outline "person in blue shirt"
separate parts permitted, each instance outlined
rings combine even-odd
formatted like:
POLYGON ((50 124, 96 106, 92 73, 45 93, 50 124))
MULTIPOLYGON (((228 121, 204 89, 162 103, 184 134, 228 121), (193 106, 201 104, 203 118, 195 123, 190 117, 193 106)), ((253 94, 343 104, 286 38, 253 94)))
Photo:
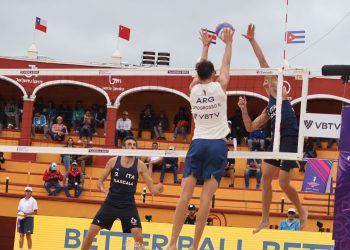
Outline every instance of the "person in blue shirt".
POLYGON ((288 217, 286 220, 282 220, 280 223, 279 228, 281 230, 300 231, 300 223, 299 221, 295 219, 296 212, 294 208, 290 208, 289 210, 288 208, 288 217))
POLYGON ((40 112, 35 112, 35 114, 33 118, 32 129, 32 136, 34 139, 36 130, 40 130, 40 131, 44 132, 44 139, 47 139, 48 127, 45 115, 38 113, 40 112))

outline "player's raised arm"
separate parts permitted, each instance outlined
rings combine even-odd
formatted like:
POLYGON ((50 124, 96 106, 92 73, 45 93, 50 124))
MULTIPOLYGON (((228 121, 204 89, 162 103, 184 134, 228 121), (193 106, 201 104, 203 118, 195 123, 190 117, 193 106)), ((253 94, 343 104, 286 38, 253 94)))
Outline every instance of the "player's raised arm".
POLYGON ((202 51, 200 61, 207 60, 208 58, 208 53, 210 45, 212 41, 212 37, 207 35, 209 34, 208 33, 206 29, 204 29, 199 32, 200 36, 200 40, 201 40, 203 46, 202 47, 202 51))
POLYGON ((146 166, 143 162, 139 160, 138 163, 138 171, 141 176, 142 174, 142 177, 145 183, 152 195, 162 193, 163 191, 163 187, 162 183, 154 184, 152 179, 146 166))
POLYGON ((220 71, 220 74, 218 80, 224 90, 226 90, 230 77, 230 66, 232 50, 232 44, 234 32, 234 30, 230 28, 224 28, 222 32, 222 36, 220 38, 225 44, 225 50, 220 71))
POLYGON ((98 190, 100 190, 102 192, 106 192, 105 188, 104 187, 104 182, 108 176, 109 176, 114 165, 116 160, 116 157, 112 157, 107 163, 101 175, 98 180, 97 185, 98 190))

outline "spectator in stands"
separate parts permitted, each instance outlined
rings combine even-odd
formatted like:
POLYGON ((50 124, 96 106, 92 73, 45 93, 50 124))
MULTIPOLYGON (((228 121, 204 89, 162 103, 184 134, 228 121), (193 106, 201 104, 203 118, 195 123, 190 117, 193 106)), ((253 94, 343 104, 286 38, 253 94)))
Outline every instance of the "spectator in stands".
POLYGON ((259 128, 259 129, 249 133, 248 144, 250 151, 254 151, 254 149, 259 149, 257 150, 264 151, 265 149, 265 133, 263 129, 259 128))
MULTIPOLYGON (((86 165, 92 165, 92 155, 82 155, 77 157, 77 162, 80 164, 82 173, 85 175, 85 169, 86 165)), ((82 142, 83 149, 84 148, 89 148, 89 144, 87 139, 85 137, 82 142)))
POLYGON ((63 180, 64 190, 65 193, 67 197, 71 197, 71 194, 69 193, 69 189, 74 189, 74 198, 78 198, 83 190, 84 180, 84 176, 82 172, 80 170, 76 161, 73 161, 69 169, 64 176, 63 180), (67 177, 68 179, 68 184, 67 181, 67 177))
POLYGON ((87 110, 84 115, 82 125, 81 129, 80 127, 79 138, 78 143, 81 143, 81 140, 83 136, 89 137, 90 141, 89 142, 90 144, 94 143, 92 141, 92 134, 93 136, 92 129, 92 122, 93 118, 89 110, 87 110))
POLYGON ((122 117, 117 120, 116 127, 115 146, 119 145, 118 144, 118 138, 120 138, 122 142, 124 138, 128 136, 132 135, 131 129, 132 125, 132 123, 130 119, 128 117, 128 113, 127 111, 123 111, 122 113, 122 117))
POLYGON ((149 103, 142 112, 141 111, 140 118, 138 132, 138 138, 141 138, 142 136, 142 130, 150 130, 151 132, 151 139, 155 138, 154 137, 154 128, 153 130, 154 124, 154 116, 151 105, 149 103))
POLYGON ((245 184, 245 188, 248 189, 249 187, 249 178, 253 176, 255 176, 257 181, 256 188, 256 189, 260 189, 261 175, 262 177, 261 166, 261 159, 247 159, 247 165, 244 174, 245 184))
POLYGON ((241 111, 237 109, 234 115, 228 119, 232 122, 232 127, 233 135, 234 133, 237 137, 238 144, 240 144, 242 141, 247 135, 247 133, 244 126, 242 117, 241 112, 241 111))
POLYGON ((6 163, 5 162, 4 153, 2 152, 0 152, 0 171, 4 170, 6 169, 2 168, 2 164, 6 163))
POLYGON ((67 132, 69 133, 71 129, 72 123, 72 115, 73 115, 71 107, 65 102, 66 103, 61 104, 58 109, 58 116, 61 116, 67 127, 67 132))
POLYGON ((73 110, 72 117, 72 126, 73 128, 75 133, 79 133, 80 129, 81 128, 84 116, 84 110, 80 101, 79 100, 76 104, 76 106, 73 110))
POLYGON ((179 110, 179 111, 174 117, 174 125, 175 127, 173 137, 173 141, 174 139, 175 141, 180 130, 181 132, 183 141, 186 142, 186 134, 189 128, 190 120, 188 115, 186 112, 184 107, 180 107, 179 110))
POLYGON ((35 136, 35 133, 37 130, 43 132, 44 134, 44 139, 47 139, 48 127, 45 115, 41 114, 38 112, 36 112, 33 118, 32 129, 32 138, 36 137, 35 136))
POLYGON ((235 159, 227 159, 227 164, 225 168, 225 176, 230 178, 230 181, 229 188, 234 188, 234 181, 235 165, 235 159))
POLYGON ((95 135, 97 135, 96 130, 98 125, 102 125, 104 129, 104 137, 106 134, 106 112, 104 108, 103 107, 99 107, 97 112, 95 113, 94 118, 94 129, 95 135))
MULTIPOLYGON (((156 156, 152 156, 147 158, 145 164, 147 165, 149 172, 150 176, 152 176, 153 170, 157 169, 158 168, 160 169, 162 167, 163 163, 163 158, 161 157, 156 156)), ((158 150, 158 144, 157 142, 153 142, 152 145, 152 150, 158 150)))
POLYGON ((155 122, 154 127, 154 132, 158 140, 165 140, 164 133, 164 129, 165 131, 168 127, 168 119, 164 111, 161 111, 158 117, 155 122))
POLYGON ((17 229, 20 236, 19 241, 19 249, 21 250, 23 249, 24 241, 24 235, 26 236, 28 249, 31 250, 32 248, 32 241, 31 234, 33 234, 34 224, 34 217, 37 213, 38 209, 37 201, 32 197, 32 188, 27 186, 24 190, 25 190, 25 197, 20 200, 18 207, 18 215, 20 215, 24 217, 18 220, 18 227, 17 229))
POLYGON ((63 118, 60 116, 59 115, 56 119, 57 123, 52 125, 51 129, 49 131, 50 137, 51 135, 52 140, 59 141, 63 141, 65 140, 65 136, 68 135, 68 130, 66 126, 66 125, 63 124, 63 118))
POLYGON ((0 100, 0 131, 3 130, 6 124, 6 115, 4 111, 4 104, 2 100, 0 100))
POLYGON ((19 123, 20 111, 17 104, 15 103, 13 99, 11 99, 7 104, 4 111, 6 116, 7 122, 7 127, 10 129, 14 129, 12 128, 19 129, 19 123))
POLYGON ((194 204, 189 204, 188 209, 188 215, 185 220, 184 224, 190 224, 195 225, 196 223, 196 208, 194 204))
POLYGON ((62 186, 58 182, 63 180, 63 176, 60 172, 57 167, 57 164, 54 162, 52 162, 50 168, 46 170, 44 174, 43 179, 45 181, 44 186, 50 197, 51 196, 55 196, 62 190, 62 186), (53 186, 55 190, 53 192, 51 189, 53 186))
POLYGON ((316 143, 318 148, 322 148, 321 141, 321 139, 327 139, 327 149, 331 148, 335 140, 332 138, 321 138, 317 137, 316 139, 316 143))
POLYGON ((46 116, 47 122, 50 128, 53 124, 56 119, 57 113, 57 111, 53 103, 54 102, 48 102, 48 103, 47 107, 43 109, 43 114, 46 116))
POLYGON ((300 231, 300 223, 299 221, 295 219, 296 212, 294 208, 289 208, 288 211, 287 215, 287 219, 280 222, 279 229, 282 230, 299 231, 300 231))
POLYGON ((228 126, 230 130, 230 132, 226 137, 228 146, 229 145, 233 145, 234 149, 234 151, 237 151, 237 137, 236 133, 234 129, 232 129, 232 123, 229 119, 228 122, 228 126))
POLYGON ((313 141, 308 137, 304 137, 303 155, 303 160, 299 162, 299 172, 305 172, 305 166, 307 162, 307 159, 314 158, 318 157, 314 147, 313 141))
POLYGON ((207 220, 207 225, 209 226, 213 226, 213 218, 212 217, 208 217, 207 220))
MULTIPOLYGON (((165 157, 163 160, 162 168, 160 178, 160 182, 163 183, 166 170, 172 169, 172 170, 174 174, 174 184, 177 184, 178 182, 177 174, 178 172, 178 158, 176 157, 165 157)), ((169 151, 175 150, 175 147, 173 146, 169 146, 168 150, 171 150, 169 151)))
MULTIPOLYGON (((68 170, 68 168, 77 157, 76 155, 61 155, 62 159, 62 162, 64 165, 66 173, 68 170)), ((69 137, 71 138, 68 138, 66 145, 64 147, 70 148, 74 148, 75 147, 74 144, 73 138, 69 137)))

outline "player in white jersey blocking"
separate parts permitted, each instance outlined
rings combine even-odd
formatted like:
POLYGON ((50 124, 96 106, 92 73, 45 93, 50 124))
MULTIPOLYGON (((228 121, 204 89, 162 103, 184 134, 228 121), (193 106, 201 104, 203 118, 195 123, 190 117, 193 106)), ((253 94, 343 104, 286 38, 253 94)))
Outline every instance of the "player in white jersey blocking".
POLYGON ((213 64, 207 60, 209 48, 211 41, 206 30, 200 32, 200 36, 203 46, 201 58, 196 66, 197 76, 190 85, 190 97, 191 109, 195 125, 194 134, 190 148, 186 156, 182 184, 182 192, 176 208, 170 243, 167 249, 172 250, 176 249, 178 238, 186 217, 187 208, 193 194, 194 188, 198 179, 204 180, 204 183, 200 199, 200 206, 197 215, 195 233, 193 243, 190 250, 197 250, 207 219, 210 207, 211 200, 213 195, 217 189, 224 172, 227 161, 227 147, 225 138, 230 131, 227 125, 227 100, 226 89, 230 79, 230 66, 232 47, 232 43, 234 31, 225 27, 223 33, 222 40, 226 45, 219 76, 216 80, 216 73, 213 64))

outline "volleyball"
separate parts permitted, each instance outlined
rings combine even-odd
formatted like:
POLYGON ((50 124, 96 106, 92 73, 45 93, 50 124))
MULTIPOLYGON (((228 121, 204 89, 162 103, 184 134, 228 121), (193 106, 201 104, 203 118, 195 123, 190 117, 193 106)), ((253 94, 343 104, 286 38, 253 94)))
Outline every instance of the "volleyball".
POLYGON ((20 220, 24 219, 24 212, 18 212, 17 215, 17 219, 20 220))
POLYGON ((228 28, 232 30, 232 31, 236 31, 235 30, 231 24, 227 22, 223 22, 219 23, 216 27, 215 32, 220 39, 222 39, 222 32, 224 28, 228 28))

